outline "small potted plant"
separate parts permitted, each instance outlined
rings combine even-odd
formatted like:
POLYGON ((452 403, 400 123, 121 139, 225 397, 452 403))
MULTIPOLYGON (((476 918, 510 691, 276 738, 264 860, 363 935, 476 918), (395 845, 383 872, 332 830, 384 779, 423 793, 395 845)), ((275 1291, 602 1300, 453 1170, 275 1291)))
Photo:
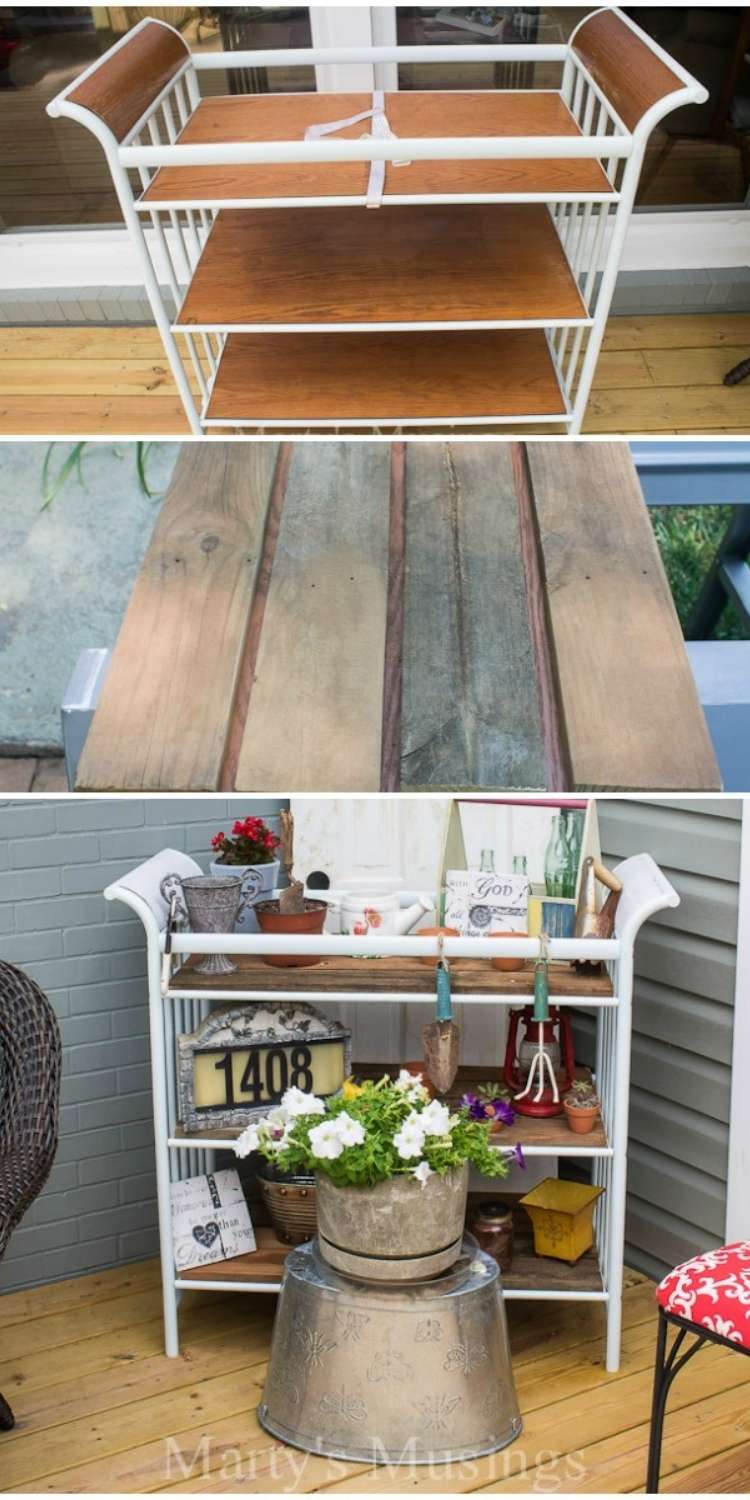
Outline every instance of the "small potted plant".
MULTIPOLYGON (((328 910, 327 902, 305 898, 303 883, 294 877, 293 864, 293 844, 294 824, 292 812, 282 810, 280 814, 281 826, 281 862, 288 880, 288 886, 280 891, 279 899, 260 901, 254 908, 260 930, 269 935, 322 934, 328 910)), ((264 955, 264 963, 279 967, 294 967, 315 965, 320 962, 319 956, 299 954, 264 955)))
POLYGON ((386 1076, 376 1082, 346 1083, 340 1093, 323 1100, 293 1088, 287 1091, 279 1108, 249 1126, 233 1147, 239 1156, 258 1151, 284 1173, 315 1175, 320 1248, 323 1257, 336 1267, 378 1279, 411 1279, 427 1270, 444 1270, 459 1257, 463 1237, 470 1165, 488 1178, 506 1177, 511 1159, 524 1162, 519 1147, 509 1152, 490 1143, 491 1121, 474 1119, 464 1107, 452 1112, 449 1106, 431 1097, 420 1077, 402 1070, 396 1081, 386 1076))
POLYGON ((235 925, 235 931, 256 932, 257 928, 253 903, 258 899, 272 894, 278 883, 280 860, 275 856, 280 841, 261 817, 248 817, 234 821, 231 836, 222 831, 214 835, 210 843, 215 854, 210 867, 211 876, 220 876, 232 873, 242 877, 242 894, 249 898, 249 904, 245 906, 235 925))
POLYGON ((592 1131, 600 1110, 600 1101, 592 1083, 584 1079, 575 1079, 572 1084, 571 1090, 562 1100, 569 1127, 574 1133, 586 1134, 592 1131))

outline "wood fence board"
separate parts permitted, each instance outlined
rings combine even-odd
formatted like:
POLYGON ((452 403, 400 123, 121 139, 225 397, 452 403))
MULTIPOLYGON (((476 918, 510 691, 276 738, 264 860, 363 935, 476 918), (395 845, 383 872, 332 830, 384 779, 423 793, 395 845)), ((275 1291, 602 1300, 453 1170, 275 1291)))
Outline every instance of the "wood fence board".
POLYGON ((239 756, 236 784, 239 790, 290 789, 337 791, 376 790, 380 783, 382 704, 387 595, 390 476, 390 456, 387 444, 299 444, 295 446, 276 550, 244 736, 239 756))
POLYGON ((406 552, 404 622, 402 732, 402 787, 542 788, 545 784, 539 701, 529 623, 518 516, 509 444, 409 444, 406 473, 406 552))
POLYGON ((78 790, 217 790, 231 717, 278 453, 278 445, 194 444, 184 445, 135 586, 79 767, 78 790))
POLYGON ((630 453, 624 444, 536 443, 526 445, 546 581, 551 646, 559 680, 574 790, 719 790, 719 775, 674 607, 630 453))

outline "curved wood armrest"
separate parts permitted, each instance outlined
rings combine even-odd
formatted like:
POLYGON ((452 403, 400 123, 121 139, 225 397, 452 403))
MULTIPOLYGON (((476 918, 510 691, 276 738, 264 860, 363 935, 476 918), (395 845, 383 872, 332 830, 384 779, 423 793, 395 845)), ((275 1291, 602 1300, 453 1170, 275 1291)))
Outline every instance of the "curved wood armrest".
POLYGON ((165 23, 149 19, 144 25, 136 28, 124 40, 104 54, 99 62, 67 97, 68 101, 88 110, 105 123, 118 141, 122 141, 161 91, 190 56, 190 50, 177 32, 165 23))
POLYGON ((683 79, 670 69, 652 49, 646 39, 615 10, 595 12, 579 26, 572 39, 573 49, 612 104, 628 129, 632 131, 655 103, 685 86, 683 79))

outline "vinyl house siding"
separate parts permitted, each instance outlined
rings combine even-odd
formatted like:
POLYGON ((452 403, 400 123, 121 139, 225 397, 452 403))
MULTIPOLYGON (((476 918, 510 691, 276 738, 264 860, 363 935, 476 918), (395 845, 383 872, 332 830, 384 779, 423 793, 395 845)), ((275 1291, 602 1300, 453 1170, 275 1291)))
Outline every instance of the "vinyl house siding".
POLYGON ((724 1243, 742 808, 740 801, 682 800, 670 804, 658 800, 598 803, 603 856, 607 865, 647 848, 681 896, 681 907, 659 914, 647 924, 636 944, 626 1251, 626 1262, 656 1277, 698 1251, 724 1243))

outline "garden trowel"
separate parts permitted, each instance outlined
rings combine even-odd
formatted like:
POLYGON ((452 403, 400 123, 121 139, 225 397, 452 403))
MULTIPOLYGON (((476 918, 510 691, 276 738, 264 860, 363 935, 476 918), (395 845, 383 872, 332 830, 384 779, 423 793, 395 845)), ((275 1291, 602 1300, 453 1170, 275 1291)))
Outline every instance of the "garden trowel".
POLYGON ((442 1095, 448 1092, 458 1072, 460 1043, 460 1029, 453 1020, 449 966, 442 953, 442 935, 439 941, 439 955, 436 971, 436 1019, 422 1028, 422 1035, 427 1073, 437 1092, 442 1095))

